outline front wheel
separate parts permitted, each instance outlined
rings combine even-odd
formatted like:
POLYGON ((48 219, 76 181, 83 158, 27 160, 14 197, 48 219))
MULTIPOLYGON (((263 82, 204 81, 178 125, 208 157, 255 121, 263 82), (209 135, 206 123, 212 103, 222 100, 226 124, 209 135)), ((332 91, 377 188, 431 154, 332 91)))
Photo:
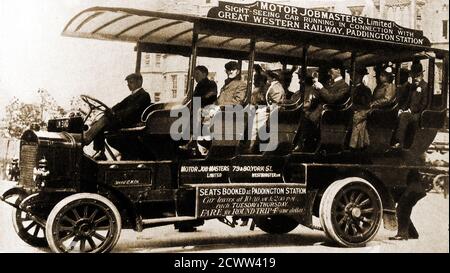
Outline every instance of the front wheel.
POLYGON ((364 180, 359 178, 349 178, 337 181, 330 185, 324 193, 320 205, 320 218, 321 224, 327 236, 342 246, 351 247, 361 247, 374 238, 378 231, 381 224, 382 214, 382 205, 380 197, 376 190, 371 184, 364 180))
MULTIPOLYGON (((48 245, 45 234, 45 228, 32 219, 27 213, 20 210, 16 208, 13 208, 12 213, 12 220, 14 229, 16 233, 23 241, 31 246, 36 247, 47 247, 48 245)), ((17 198, 14 204, 19 205, 25 199, 26 195, 17 195, 17 198)))
POLYGON ((299 224, 296 220, 290 217, 283 215, 273 215, 271 216, 254 218, 255 223, 259 228, 265 232, 272 234, 282 234, 287 233, 295 229, 299 224))
POLYGON ((109 252, 117 242, 119 238, 121 230, 121 218, 119 212, 112 202, 105 198, 97 194, 85 193, 80 193, 65 198, 58 203, 52 210, 48 218, 46 226, 46 234, 49 245, 52 251, 57 252, 89 252, 94 253, 109 252))

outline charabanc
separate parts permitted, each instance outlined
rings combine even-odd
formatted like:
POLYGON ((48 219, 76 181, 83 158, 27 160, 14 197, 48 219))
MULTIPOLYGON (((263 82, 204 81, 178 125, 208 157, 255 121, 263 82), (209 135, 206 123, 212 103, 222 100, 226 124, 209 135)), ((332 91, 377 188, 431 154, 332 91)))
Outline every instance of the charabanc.
MULTIPOLYGON (((110 252, 117 242, 122 229, 132 229, 138 232, 154 226, 181 224, 200 225, 206 220, 217 219, 233 227, 229 217, 250 217, 258 228, 273 235, 291 232, 299 225, 323 230, 328 237, 341 246, 362 247, 375 237, 383 220, 385 228, 391 229, 396 227, 395 206, 396 196, 406 188, 411 172, 427 171, 422 156, 445 123, 448 88, 448 51, 433 48, 421 31, 404 28, 390 21, 256 1, 253 5, 221 2, 204 17, 122 8, 94 7, 81 12, 71 19, 62 32, 64 36, 136 43, 136 72, 140 71, 142 52, 171 54, 189 57, 186 95, 191 96, 185 104, 154 103, 142 113, 142 122, 134 127, 106 132, 107 143, 130 143, 116 147, 126 161, 112 156, 109 160, 95 161, 84 149, 83 134, 92 118, 79 116, 49 120, 47 130, 27 130, 22 134, 20 148, 20 179, 18 186, 4 192, 1 199, 14 207, 13 223, 19 237, 32 246, 49 246, 53 252, 110 252), (269 108, 267 127, 278 126, 268 141, 276 139, 275 148, 266 150, 248 150, 249 138, 237 130, 217 130, 222 137, 212 137, 206 154, 196 155, 178 150, 192 138, 191 126, 183 126, 190 138, 174 138, 170 128, 180 119, 174 112, 192 114, 193 73, 198 57, 218 58, 239 61, 247 66, 247 85, 246 98, 239 111, 246 111, 251 99, 254 63, 280 63, 286 66, 298 66, 301 83, 298 99, 269 108), (367 127, 371 143, 366 149, 356 151, 349 146, 354 112, 351 98, 339 105, 323 105, 315 136, 308 147, 296 148, 304 131, 305 78, 310 69, 328 65, 337 60, 344 68, 342 75, 353 91, 356 85, 352 82, 357 66, 374 70, 383 64, 391 62, 397 71, 416 62, 423 64, 428 85, 428 102, 415 129, 409 131, 403 148, 392 148, 398 124, 399 102, 395 101, 387 107, 374 110, 367 117, 367 127), (441 77, 435 77, 436 67, 441 67, 441 77), (320 218, 320 226, 313 223, 313 217, 320 218), (277 124, 269 118, 276 113, 277 124)), ((106 104, 84 94, 83 99, 92 110, 111 111, 106 104)), ((219 106, 216 115, 224 114, 231 109, 219 106)), ((252 123, 243 121, 241 125, 247 133, 252 123)), ((396 77, 395 84, 400 85, 400 78, 396 77)), ((195 122, 191 117, 187 123, 195 122)))

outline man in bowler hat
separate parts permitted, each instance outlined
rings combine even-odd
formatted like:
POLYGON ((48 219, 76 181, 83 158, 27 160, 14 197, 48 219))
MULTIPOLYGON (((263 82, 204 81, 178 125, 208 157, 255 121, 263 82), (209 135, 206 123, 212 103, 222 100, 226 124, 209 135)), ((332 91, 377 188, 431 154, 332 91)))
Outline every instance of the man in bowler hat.
POLYGON ((414 132, 419 123, 421 113, 425 110, 428 105, 428 84, 424 81, 423 76, 423 68, 420 62, 413 62, 410 73, 413 83, 409 85, 409 88, 406 102, 402 106, 399 111, 399 123, 397 131, 395 136, 396 142, 394 145, 395 148, 405 148, 405 136, 407 130, 412 126, 413 132, 414 132))

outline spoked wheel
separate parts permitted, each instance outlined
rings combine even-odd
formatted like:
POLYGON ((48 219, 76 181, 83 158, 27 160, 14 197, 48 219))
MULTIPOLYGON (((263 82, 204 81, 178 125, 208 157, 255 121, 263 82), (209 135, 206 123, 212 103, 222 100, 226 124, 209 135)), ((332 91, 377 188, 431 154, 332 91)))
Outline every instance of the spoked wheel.
MULTIPOLYGON (((48 245, 45 234, 45 228, 40 225, 35 221, 26 213, 18 209, 13 208, 12 215, 13 226, 18 236, 25 242, 30 245, 34 247, 47 247, 48 245)), ((16 198, 15 204, 18 205, 24 200, 25 196, 18 195, 17 200, 16 198)))
POLYGON ((93 253, 110 251, 118 241, 121 230, 121 218, 119 213, 114 204, 107 199, 97 194, 82 193, 70 196, 60 201, 52 210, 48 218, 46 226, 46 232, 48 243, 53 252, 91 252, 93 253))
POLYGON ((254 218, 255 223, 259 228, 265 232, 272 234, 282 234, 287 233, 291 231, 296 228, 299 224, 296 220, 290 217, 283 215, 271 215, 273 216, 264 217, 260 217, 254 218))
POLYGON ((380 197, 374 187, 366 181, 358 178, 348 178, 346 179, 337 181, 330 185, 324 193, 320 205, 320 220, 327 236, 343 246, 352 247, 361 247, 374 238, 378 231, 381 224, 382 214, 382 205, 380 197))

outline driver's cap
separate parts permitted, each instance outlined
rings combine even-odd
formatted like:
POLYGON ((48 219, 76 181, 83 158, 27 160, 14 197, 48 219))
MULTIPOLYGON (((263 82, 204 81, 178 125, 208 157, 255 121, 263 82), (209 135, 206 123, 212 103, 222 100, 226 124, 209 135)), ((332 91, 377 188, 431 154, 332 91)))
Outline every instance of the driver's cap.
POLYGON ((139 73, 133 73, 129 75, 125 78, 126 81, 130 80, 135 79, 142 81, 142 75, 139 73))

